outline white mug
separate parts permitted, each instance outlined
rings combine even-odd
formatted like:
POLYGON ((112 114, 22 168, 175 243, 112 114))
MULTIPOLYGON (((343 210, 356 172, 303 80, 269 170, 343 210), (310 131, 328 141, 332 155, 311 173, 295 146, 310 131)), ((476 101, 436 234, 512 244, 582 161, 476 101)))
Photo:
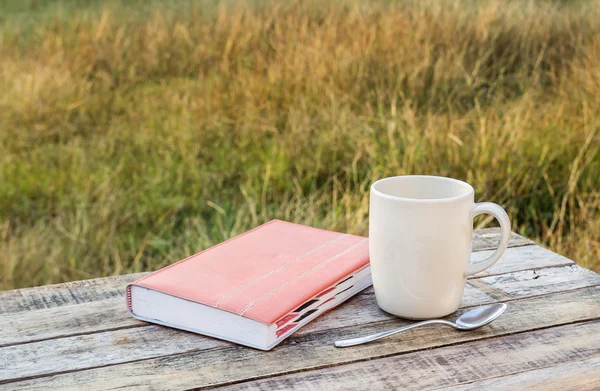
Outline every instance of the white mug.
POLYGON ((420 319, 443 317, 456 311, 460 304, 467 276, 483 271, 497 262, 507 248, 511 231, 509 218, 503 208, 493 203, 474 203, 474 188, 465 182, 449 178, 432 176, 398 176, 379 180, 372 184, 370 192, 369 243, 371 270, 376 299, 380 309, 403 318, 420 319), (470 263, 473 217, 485 213, 491 214, 499 221, 502 233, 499 247, 489 258, 476 264, 470 263))

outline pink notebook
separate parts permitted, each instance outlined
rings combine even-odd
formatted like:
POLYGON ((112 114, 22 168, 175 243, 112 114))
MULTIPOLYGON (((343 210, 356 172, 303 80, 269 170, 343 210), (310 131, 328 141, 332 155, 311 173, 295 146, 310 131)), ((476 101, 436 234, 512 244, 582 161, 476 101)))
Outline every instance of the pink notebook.
POLYGON ((323 230, 273 219, 267 223, 222 243, 155 272, 127 286, 127 302, 130 313, 139 319, 231 341, 264 350, 269 350, 305 324, 371 285, 367 238, 323 230))

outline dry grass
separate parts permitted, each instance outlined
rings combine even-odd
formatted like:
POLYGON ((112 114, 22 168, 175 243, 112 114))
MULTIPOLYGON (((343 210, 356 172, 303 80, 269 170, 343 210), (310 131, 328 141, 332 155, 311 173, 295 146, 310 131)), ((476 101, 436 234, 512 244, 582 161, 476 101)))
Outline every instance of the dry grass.
POLYGON ((359 3, 343 1, 330 5, 300 1, 292 3, 228 3, 209 7, 192 2, 141 7, 113 2, 74 7, 48 5, 46 9, 9 11, 0 26, 0 289, 155 269, 274 217, 364 235, 367 230, 369 183, 383 176, 417 173, 451 176, 473 183, 478 199, 497 202, 508 208, 515 230, 600 271, 600 2, 566 3, 524 1, 359 3))

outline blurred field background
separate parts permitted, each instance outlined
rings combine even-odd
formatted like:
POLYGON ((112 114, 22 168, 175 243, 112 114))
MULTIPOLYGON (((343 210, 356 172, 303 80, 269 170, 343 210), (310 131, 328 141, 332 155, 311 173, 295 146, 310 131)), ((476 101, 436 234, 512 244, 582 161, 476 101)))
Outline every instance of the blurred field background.
POLYGON ((338 1, 248 2, 36 1, 0 0, 0 289, 5 289, 156 269, 274 218, 359 234, 367 234, 369 183, 386 176, 417 173, 450 176, 467 181, 475 187, 477 200, 495 201, 508 209, 515 231, 600 272, 600 2, 500 1, 338 1))

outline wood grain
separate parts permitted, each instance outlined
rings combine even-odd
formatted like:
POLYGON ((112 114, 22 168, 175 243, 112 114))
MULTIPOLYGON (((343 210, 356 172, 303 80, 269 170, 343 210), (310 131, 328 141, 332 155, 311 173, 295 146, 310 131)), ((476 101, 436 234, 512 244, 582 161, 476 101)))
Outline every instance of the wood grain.
POLYGON ((470 281, 470 283, 489 295, 499 300, 503 300, 541 295, 558 291, 563 291, 596 285, 600 285, 600 275, 590 270, 574 265, 571 266, 546 268, 535 270, 529 270, 488 277, 470 281))
MULTIPOLYGON (((481 382, 482 386, 494 386, 494 376, 525 376, 527 372, 535 373, 550 365, 548 359, 531 353, 510 364, 503 375, 493 375, 494 371, 482 367, 462 381, 461 377, 469 368, 460 369, 459 363, 439 364, 446 356, 438 352, 471 346, 470 353, 484 352, 488 344, 507 339, 510 347, 504 354, 517 354, 519 345, 536 342, 540 352, 549 354, 548 344, 529 335, 550 335, 552 349, 559 349, 551 357, 566 357, 565 365, 574 360, 595 364, 591 359, 598 346, 582 341, 582 337, 600 339, 596 320, 600 315, 600 275, 573 265, 572 261, 532 244, 529 240, 513 233, 506 255, 492 268, 468 281, 461 308, 502 300, 512 301, 506 314, 484 329, 466 333, 436 327, 413 330, 410 335, 396 336, 370 344, 349 349, 335 349, 332 344, 334 340, 372 333, 410 323, 391 316, 377 308, 372 288, 339 308, 310 323, 273 351, 265 353, 226 342, 133 320, 124 307, 124 286, 144 274, 105 278, 0 293, 0 389, 79 389, 83 388, 176 389, 225 385, 240 382, 249 389, 270 389, 263 382, 281 381, 289 385, 291 380, 306 382, 305 376, 320 375, 316 383, 312 380, 304 384, 318 390, 335 383, 319 382, 334 373, 333 380, 342 389, 351 389, 363 380, 365 385, 397 386, 393 383, 377 383, 376 378, 384 379, 390 374, 360 367, 353 369, 373 374, 373 379, 334 374, 352 367, 378 362, 395 368, 386 361, 413 357, 414 366, 424 358, 422 349, 437 348, 430 351, 432 363, 442 367, 442 377, 450 382, 437 382, 435 387, 469 387, 468 382, 481 382), (564 338, 547 333, 572 328, 579 337, 576 343, 562 343, 564 338), (592 325, 585 333, 576 328, 581 325, 592 325), (576 325, 560 326, 574 322, 584 322, 576 325), (511 368, 525 368, 515 372, 511 368)), ((500 241, 498 229, 476 231, 473 242, 473 260, 486 258, 500 241)), ((408 377, 429 377, 436 367, 413 366, 408 377)), ((574 372, 565 369, 563 378, 553 373, 557 379, 569 385, 567 374, 574 372)), ((456 353, 464 363, 469 353, 456 353)))
MULTIPOLYGON (((90 301, 77 305, 61 305, 45 309, 0 315, 0 346, 103 331, 123 328, 143 326, 145 324, 130 317, 125 308, 123 293, 128 279, 119 279, 111 278, 110 282, 118 286, 96 282, 85 287, 101 287, 95 296, 88 292, 86 298, 110 296, 110 298, 97 301, 90 301), (107 292, 117 292, 112 297, 107 292)), ((534 272, 527 272, 513 278, 509 273, 504 275, 505 284, 488 283, 485 278, 470 279, 466 289, 461 306, 470 306, 488 303, 508 298, 519 298, 518 292, 513 290, 520 288, 523 293, 529 295, 536 294, 535 288, 544 285, 545 277, 535 280, 534 272), (513 284, 508 283, 513 280, 518 281, 513 284), (504 291, 505 287, 511 291, 504 291), (532 277, 528 279, 530 273, 532 277)), ((328 319, 334 319, 345 325, 357 324, 367 318, 377 321, 392 318, 376 306, 372 287, 350 303, 344 305, 329 314, 327 318, 320 318, 311 323, 308 327, 319 327, 328 319), (358 318, 356 314, 364 315, 358 318)), ((505 271, 524 268, 531 269, 548 266, 565 264, 563 257, 556 255, 546 259, 542 255, 547 255, 548 251, 538 246, 527 246, 506 250, 511 251, 505 271)), ((592 285, 596 275, 592 272, 588 271, 579 274, 587 278, 577 283, 577 273, 568 273, 563 280, 570 281, 570 287, 592 285)), ((557 268, 551 285, 545 290, 540 290, 541 294, 563 290, 560 284, 560 268, 557 268)), ((499 263, 505 262, 502 258, 499 263)))
MULTIPOLYGON (((64 306, 16 314, 0 315, 0 347, 55 338, 134 327, 141 327, 147 325, 130 317, 126 310, 123 298, 114 298, 96 302, 86 303, 75 306, 64 306)), ((586 269, 575 266, 564 267, 509 273, 500 276, 471 279, 465 290, 461 307, 465 307, 490 303, 496 301, 549 293, 588 286, 600 285, 600 276, 586 269)), ((369 288, 348 303, 307 325, 305 330, 315 330, 347 326, 395 318, 377 308, 373 290, 369 288)), ((537 246, 527 246, 533 248, 522 255, 535 254, 535 248, 546 251, 537 246)))
MULTIPOLYGON (((314 331, 321 331, 336 328, 352 326, 386 320, 399 319, 385 312, 377 306, 375 295, 372 286, 343 305, 314 320, 298 331, 297 335, 314 331)), ((470 307, 497 302, 496 300, 472 286, 467 284, 463 296, 461 303, 460 308, 470 307)))
POLYGON ((36 310, 88 303, 121 297, 125 295, 124 289, 127 284, 149 273, 132 274, 112 277, 92 279, 80 281, 76 281, 60 284, 42 286, 33 288, 28 288, 6 291, 0 291, 0 314, 18 313, 36 310))
MULTIPOLYGON (((472 247, 472 251, 494 250, 498 247, 501 237, 501 233, 499 228, 485 228, 487 229, 476 230, 473 232, 472 247)), ((509 247, 516 247, 536 244, 529 239, 512 232, 509 242, 509 247)))
MULTIPOLYGON (((145 326, 149 323, 139 321, 131 317, 126 309, 124 297, 83 304, 76 306, 67 306, 16 314, 0 315, 0 347, 57 338, 127 328, 145 326)), ((327 328, 327 323, 343 326, 395 318, 379 309, 376 303, 372 287, 335 310, 317 319, 309 324, 310 330, 327 328)), ((497 301, 474 287, 468 286, 465 290, 461 306, 465 307, 494 302, 497 301)))
MULTIPOLYGON (((470 332, 459 332, 449 328, 432 327, 413 330, 410 334, 398 335, 376 342, 347 349, 337 349, 331 344, 336 340, 364 335, 389 329, 406 323, 400 320, 389 320, 361 325, 295 335, 271 352, 267 353, 237 346, 232 346, 203 350, 104 367, 9 383, 11 389, 49 389, 87 387, 98 389, 122 388, 133 389, 185 389, 194 387, 222 385, 257 378, 274 376, 396 355, 402 353, 507 335, 554 326, 595 319, 600 316, 600 286, 573 291, 514 301, 504 315, 485 328, 470 332)), ((555 339, 545 331, 534 339, 538 347, 554 343, 555 339)), ((577 334, 578 338, 588 336, 593 339, 598 339, 598 324, 594 321, 593 328, 577 334)), ((74 358, 68 358, 68 362, 54 364, 57 368, 68 368, 74 358)), ((59 362, 66 356, 55 351, 49 355, 59 362)), ((204 338, 190 334, 190 338, 204 338)), ((37 362, 45 362, 46 360, 38 358, 37 362)), ((114 337, 120 332, 109 333, 114 337)), ((145 344, 151 338, 149 332, 145 344)), ((28 361, 24 355, 20 360, 28 361)), ((477 352, 469 349, 471 355, 477 352)), ((39 347, 30 352, 40 351, 39 347)))
POLYGON ((595 390, 600 380, 599 372, 592 373, 600 368, 600 322, 589 322, 480 341, 350 364, 237 384, 216 389, 223 391, 235 390, 246 391, 267 391, 299 389, 314 390, 398 390, 427 390, 447 386, 443 391, 516 390, 595 390), (450 386, 472 381, 476 382, 461 386, 450 386))
POLYGON ((114 332, 106 332, 82 335, 23 345, 16 345, 0 348, 0 383, 22 378, 62 372, 66 369, 71 370, 76 370, 133 361, 194 351, 213 349, 219 347, 232 347, 232 343, 219 340, 156 325, 120 330, 114 332))
MULTIPOLYGON (((32 334, 31 330, 24 330, 24 324, 19 324, 17 316, 11 328, 0 328, 0 337, 12 338, 13 345, 0 347, 0 381, 4 380, 59 372, 60 368, 79 369, 119 363, 192 351, 234 345, 214 339, 165 327, 152 325, 135 320, 123 308, 113 313, 113 325, 128 324, 130 320, 139 327, 91 333, 69 337, 56 338, 16 345, 14 341, 27 341, 33 338, 41 338, 49 333, 55 333, 58 325, 50 324, 54 319, 46 319, 39 331, 35 322, 36 334, 32 334), (56 356, 64 357, 59 361, 52 359, 56 356), (33 368, 29 362, 40 363, 33 368), (3 330, 9 331, 5 336, 3 330)), ((296 332, 296 336, 323 331, 334 328, 353 326, 371 322, 395 319, 395 317, 379 309, 375 301, 373 290, 369 287, 369 292, 354 298, 339 308, 324 315, 296 332)), ((471 287, 464 292, 463 307, 492 302, 495 300, 471 287)), ((76 326, 93 314, 82 315, 76 319, 70 319, 68 312, 63 319, 70 324, 70 331, 75 332, 79 330, 76 326)), ((95 318, 90 318, 89 326, 93 326, 95 318)), ((110 300, 94 304, 109 304, 110 300)))
MULTIPOLYGON (((600 357, 596 357, 588 360, 565 363, 537 370, 530 370, 512 375, 508 375, 474 382, 465 385, 440 388, 436 388, 436 390, 443 391, 477 391, 481 390, 492 391, 511 391, 516 390, 539 391, 596 391, 600 390, 600 357)), ((594 334, 598 337, 598 333, 594 334)))
POLYGON ((12 345, 82 334, 87 334, 95 332, 147 325, 147 323, 139 321, 131 317, 127 311, 124 297, 74 306, 66 306, 14 314, 0 315, 0 346, 12 345))
MULTIPOLYGON (((473 278, 479 278, 485 276, 495 275, 517 271, 550 267, 568 265, 574 265, 574 262, 558 254, 552 252, 539 246, 535 245, 533 246, 525 246, 510 248, 507 249, 500 260, 487 270, 470 277, 473 278)), ((491 255, 494 251, 482 251, 472 253, 472 262, 478 262, 483 260, 491 255)))

